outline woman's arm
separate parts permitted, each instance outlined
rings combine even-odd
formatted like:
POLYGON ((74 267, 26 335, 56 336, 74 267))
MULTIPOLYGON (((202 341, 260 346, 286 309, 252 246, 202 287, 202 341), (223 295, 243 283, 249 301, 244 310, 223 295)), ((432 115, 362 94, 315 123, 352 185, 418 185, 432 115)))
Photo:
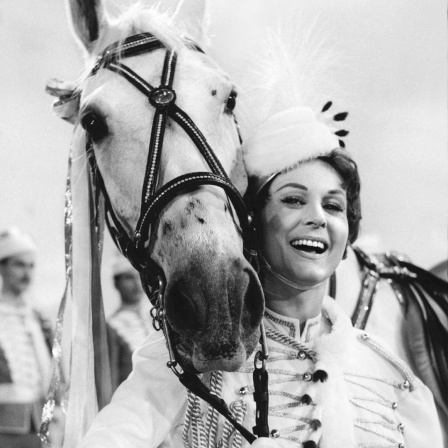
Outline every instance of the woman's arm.
POLYGON ((113 397, 111 403, 100 412, 89 429, 86 435, 77 446, 77 448, 135 448, 143 447, 148 448, 178 446, 181 441, 180 433, 186 406, 186 390, 167 366, 168 356, 164 338, 158 334, 151 334, 141 348, 136 351, 133 356, 133 371, 127 380, 118 388, 113 397))

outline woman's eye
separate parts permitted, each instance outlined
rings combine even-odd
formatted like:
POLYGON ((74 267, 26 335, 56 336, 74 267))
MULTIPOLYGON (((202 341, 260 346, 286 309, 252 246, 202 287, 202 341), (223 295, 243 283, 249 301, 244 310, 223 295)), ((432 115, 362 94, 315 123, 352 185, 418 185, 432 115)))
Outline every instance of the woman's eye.
POLYGON ((329 203, 324 206, 325 209, 335 212, 340 212, 344 211, 344 209, 341 205, 334 203, 329 203))
POLYGON ((286 197, 281 200, 282 202, 286 204, 297 205, 304 205, 305 203, 304 199, 300 197, 292 196, 290 197, 286 197))
POLYGON ((238 92, 232 91, 229 96, 227 100, 226 107, 226 112, 231 112, 235 109, 236 105, 236 101, 237 93, 238 92))
POLYGON ((101 117, 91 112, 84 115, 81 119, 81 125, 88 134, 91 139, 95 142, 97 142, 104 138, 108 133, 108 128, 104 120, 101 117))

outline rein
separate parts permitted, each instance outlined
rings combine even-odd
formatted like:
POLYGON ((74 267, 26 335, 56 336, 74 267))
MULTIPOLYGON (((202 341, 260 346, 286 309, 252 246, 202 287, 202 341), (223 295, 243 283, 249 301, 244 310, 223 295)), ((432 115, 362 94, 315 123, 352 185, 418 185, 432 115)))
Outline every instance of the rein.
MULTIPOLYGON (((248 242, 243 238, 252 235, 251 220, 246 209, 244 200, 227 175, 220 162, 204 136, 190 117, 176 105, 176 94, 172 87, 174 78, 177 56, 175 52, 168 49, 166 51, 160 87, 155 88, 119 60, 166 48, 157 38, 147 32, 127 38, 122 44, 115 43, 107 47, 99 56, 89 76, 93 76, 101 69, 107 69, 123 77, 145 95, 155 110, 153 121, 147 163, 142 192, 140 216, 131 240, 114 210, 95 160, 91 139, 87 141, 86 150, 90 153, 89 158, 96 180, 105 199, 106 222, 113 240, 119 249, 139 272, 144 290, 154 307, 151 312, 154 328, 163 330, 167 344, 170 360, 167 365, 179 379, 182 384, 217 410, 251 443, 257 438, 236 421, 224 400, 211 393, 196 375, 178 370, 175 349, 171 343, 169 326, 164 309, 165 278, 162 269, 151 259, 146 257, 145 250, 150 246, 150 229, 167 203, 187 189, 192 189, 205 185, 219 186, 225 191, 237 214, 244 243, 244 252, 250 263, 257 253, 248 246, 248 242), (168 118, 172 119, 186 132, 210 167, 211 172, 192 172, 178 177, 156 190, 164 136, 168 118)), ((256 417, 256 425, 253 429, 256 435, 266 437, 270 434, 267 422, 268 410, 268 399, 266 361, 268 356, 263 324, 261 324, 262 348, 255 356, 254 382, 255 388, 254 398, 257 404, 256 417)), ((198 51, 202 51, 196 44, 186 41, 198 51)))

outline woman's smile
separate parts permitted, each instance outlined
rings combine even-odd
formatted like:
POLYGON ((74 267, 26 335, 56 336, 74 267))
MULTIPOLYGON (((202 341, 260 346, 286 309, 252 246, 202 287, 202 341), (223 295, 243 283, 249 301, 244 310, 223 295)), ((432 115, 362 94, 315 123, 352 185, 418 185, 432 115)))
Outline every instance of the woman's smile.
POLYGON ((319 258, 319 256, 323 256, 328 248, 328 243, 322 239, 313 237, 305 237, 293 239, 289 244, 302 255, 306 257, 315 258, 319 258))

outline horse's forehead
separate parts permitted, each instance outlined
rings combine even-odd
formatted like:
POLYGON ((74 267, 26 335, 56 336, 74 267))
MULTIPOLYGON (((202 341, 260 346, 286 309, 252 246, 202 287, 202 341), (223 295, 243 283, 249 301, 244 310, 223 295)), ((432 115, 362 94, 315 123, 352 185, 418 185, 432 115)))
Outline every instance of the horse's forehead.
MULTIPOLYGON (((106 180, 113 196, 115 186, 130 197, 136 193, 136 189, 141 188, 150 137, 153 110, 142 93, 122 77, 106 69, 102 69, 93 76, 87 78, 83 88, 81 107, 83 111, 97 111, 106 119, 114 137, 106 151, 101 145, 95 151, 100 166, 104 167, 106 180), (135 176, 127 176, 125 171, 134 170, 136 165, 141 166, 135 176), (110 185, 110 177, 114 178, 114 185, 110 185)), ((175 77, 175 86, 178 97, 178 104, 193 120, 206 137, 225 169, 230 171, 238 144, 228 129, 234 126, 231 118, 222 114, 226 98, 230 91, 231 84, 227 75, 205 55, 193 49, 184 48, 180 51, 175 77)), ((164 177, 170 178, 183 174, 187 171, 199 171, 208 170, 206 163, 187 134, 175 127, 166 130, 164 150, 162 154, 161 167, 164 177), (183 147, 184 151, 178 151, 179 144, 183 147)), ((153 52, 122 60, 122 62, 155 87, 159 86, 165 55, 164 50, 158 49, 153 52)), ((103 43, 104 48, 118 36, 112 34, 103 43)))

